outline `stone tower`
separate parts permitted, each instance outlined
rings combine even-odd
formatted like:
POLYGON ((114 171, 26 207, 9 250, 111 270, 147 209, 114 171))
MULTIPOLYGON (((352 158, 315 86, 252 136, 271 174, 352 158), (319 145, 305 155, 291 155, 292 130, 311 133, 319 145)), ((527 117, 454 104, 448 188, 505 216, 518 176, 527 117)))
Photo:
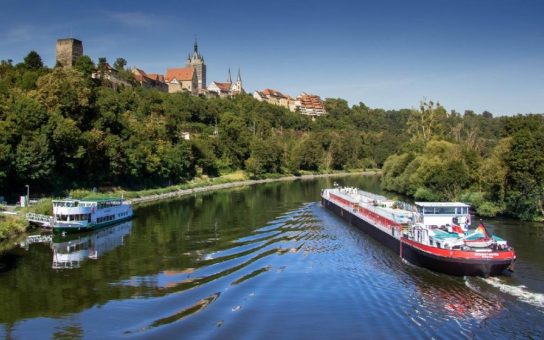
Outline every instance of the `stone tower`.
POLYGON ((195 38, 194 48, 193 55, 189 54, 186 64, 187 67, 192 67, 195 71, 197 76, 198 86, 198 91, 202 90, 206 88, 206 66, 203 56, 199 54, 198 49, 198 44, 195 38))
POLYGON ((74 64, 77 58, 83 55, 83 45, 81 40, 70 38, 65 39, 58 39, 56 46, 56 62, 63 67, 72 67, 74 64))

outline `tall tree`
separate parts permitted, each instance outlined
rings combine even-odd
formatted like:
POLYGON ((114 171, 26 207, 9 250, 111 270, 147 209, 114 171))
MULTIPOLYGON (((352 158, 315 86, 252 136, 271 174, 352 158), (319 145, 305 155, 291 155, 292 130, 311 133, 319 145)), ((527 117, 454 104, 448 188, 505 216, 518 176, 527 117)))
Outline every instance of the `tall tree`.
POLYGON ((443 135, 443 125, 444 121, 447 116, 447 112, 439 103, 435 103, 432 101, 427 102, 421 102, 419 110, 412 110, 407 124, 412 135, 413 140, 420 141, 426 143, 435 138, 441 138, 443 135))
POLYGON ((115 62, 114 63, 113 67, 118 71, 120 71, 124 70, 125 66, 127 65, 127 61, 123 58, 117 58, 115 62))
POLYGON ((24 59, 24 63, 23 64, 27 69, 32 70, 38 70, 43 68, 43 63, 41 58, 39 54, 35 51, 30 51, 24 59))

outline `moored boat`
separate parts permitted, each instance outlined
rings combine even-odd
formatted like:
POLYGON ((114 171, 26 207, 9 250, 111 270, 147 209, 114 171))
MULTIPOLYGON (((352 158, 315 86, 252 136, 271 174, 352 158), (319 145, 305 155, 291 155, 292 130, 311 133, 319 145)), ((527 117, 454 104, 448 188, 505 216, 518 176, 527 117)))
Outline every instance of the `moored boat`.
POLYGON ((55 232, 73 232, 97 229, 131 219, 133 215, 131 204, 125 201, 121 198, 99 198, 69 199, 53 200, 53 228, 55 232))
POLYGON ((476 229, 470 229, 471 220, 469 212, 469 205, 458 202, 417 202, 413 205, 390 200, 383 196, 373 194, 354 188, 332 188, 322 190, 321 197, 322 205, 347 221, 364 231, 411 263, 442 273, 461 276, 485 276, 500 275, 506 269, 513 269, 516 257, 514 249, 503 239, 495 235, 491 235, 481 223, 476 229))

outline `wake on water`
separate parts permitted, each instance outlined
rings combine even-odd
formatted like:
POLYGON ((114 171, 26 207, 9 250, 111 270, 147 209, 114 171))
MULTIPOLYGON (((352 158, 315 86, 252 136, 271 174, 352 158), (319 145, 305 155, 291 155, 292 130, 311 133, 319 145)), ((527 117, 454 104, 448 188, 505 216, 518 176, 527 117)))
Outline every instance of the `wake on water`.
MULTIPOLYGON (((497 277, 490 277, 488 278, 479 278, 479 279, 492 286, 499 289, 502 292, 510 295, 516 298, 521 301, 532 305, 539 308, 544 308, 544 294, 533 292, 529 290, 526 286, 522 285, 516 286, 507 284, 503 282, 497 277)), ((465 277, 465 283, 469 288, 474 289, 474 287, 465 277)))

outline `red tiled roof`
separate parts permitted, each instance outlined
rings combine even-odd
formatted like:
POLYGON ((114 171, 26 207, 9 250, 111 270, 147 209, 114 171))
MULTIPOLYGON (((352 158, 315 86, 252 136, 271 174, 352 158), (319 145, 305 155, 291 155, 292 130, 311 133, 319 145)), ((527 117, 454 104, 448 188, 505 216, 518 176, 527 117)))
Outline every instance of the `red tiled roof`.
POLYGON ((164 82, 165 80, 164 76, 160 74, 157 74, 151 73, 146 75, 148 76, 148 77, 156 81, 164 82))
POLYGON ((285 95, 278 91, 271 89, 266 89, 262 91, 262 95, 263 94, 267 96, 270 96, 279 98, 283 98, 288 99, 288 96, 285 95))
POLYGON ((304 108, 311 109, 324 110, 324 104, 320 97, 316 95, 312 95, 304 94, 305 95, 301 95, 298 99, 300 100, 301 106, 306 107, 304 108))
POLYGON ((157 74, 146 74, 146 72, 140 69, 134 67, 133 71, 134 77, 136 81, 143 82, 147 80, 145 79, 158 82, 164 82, 164 76, 157 74))
POLYGON ((213 83, 223 92, 229 92, 232 84, 230 83, 223 83, 214 81, 213 83))
POLYGON ((194 69, 191 67, 187 67, 183 68, 175 68, 167 69, 165 79, 167 82, 171 82, 174 78, 178 80, 179 81, 190 81, 193 79, 193 75, 194 69))

